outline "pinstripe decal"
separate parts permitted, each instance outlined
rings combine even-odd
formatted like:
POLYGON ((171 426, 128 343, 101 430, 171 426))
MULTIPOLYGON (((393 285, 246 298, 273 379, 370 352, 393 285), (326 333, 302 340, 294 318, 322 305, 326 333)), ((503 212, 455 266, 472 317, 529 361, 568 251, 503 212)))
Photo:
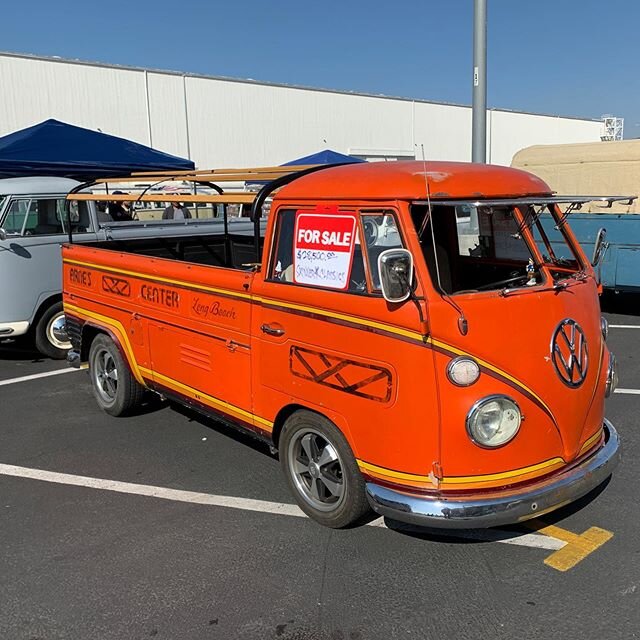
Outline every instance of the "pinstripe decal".
POLYGON ((370 331, 430 348, 450 356, 465 355, 477 361, 483 372, 521 392, 549 416, 558 431, 559 427, 552 410, 534 391, 511 375, 492 364, 470 353, 432 337, 397 326, 305 305, 281 301, 226 289, 194 284, 184 281, 99 265, 92 263, 65 258, 64 262, 92 268, 175 285, 188 289, 207 292, 237 298, 286 312, 309 316, 321 320, 342 324, 353 328, 370 331))
POLYGON ((138 364, 126 332, 119 321, 101 315, 65 302, 65 308, 71 310, 78 316, 91 319, 116 331, 122 346, 125 350, 134 375, 139 383, 146 386, 145 378, 152 379, 158 378, 171 388, 193 397, 203 403, 211 406, 217 410, 227 414, 234 414, 245 419, 253 420, 269 430, 273 429, 273 422, 242 409, 168 377, 138 364))

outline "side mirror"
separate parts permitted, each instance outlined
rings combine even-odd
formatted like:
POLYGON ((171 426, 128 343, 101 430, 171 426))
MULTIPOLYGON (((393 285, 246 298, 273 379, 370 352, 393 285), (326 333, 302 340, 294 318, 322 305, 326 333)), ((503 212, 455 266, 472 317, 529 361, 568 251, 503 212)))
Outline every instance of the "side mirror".
POLYGON ((0 228, 0 241, 3 241, 7 239, 7 235, 6 231, 2 228, 0 228))
POLYGON ((600 263, 609 245, 605 240, 606 238, 606 228, 600 228, 597 233, 595 243, 594 249, 591 262, 592 266, 595 267, 600 263))
POLYGON ((413 279, 413 258, 411 253, 405 249, 389 249, 382 252, 378 257, 378 271, 380 275, 381 287, 384 299, 388 302, 393 303, 399 303, 405 301, 410 296, 413 279))

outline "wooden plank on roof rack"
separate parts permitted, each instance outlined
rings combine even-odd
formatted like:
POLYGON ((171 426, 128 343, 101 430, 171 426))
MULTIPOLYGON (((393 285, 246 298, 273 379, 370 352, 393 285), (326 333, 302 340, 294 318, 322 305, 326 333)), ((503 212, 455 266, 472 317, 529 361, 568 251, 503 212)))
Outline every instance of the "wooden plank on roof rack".
POLYGON ((278 166, 255 167, 239 168, 204 169, 189 171, 183 170, 174 172, 169 171, 136 172, 131 174, 131 177, 140 176, 176 176, 195 175, 220 173, 225 174, 236 173, 259 172, 284 172, 288 173, 293 171, 297 171, 313 167, 319 165, 293 165, 283 166, 278 166))
POLYGON ((140 197, 135 194, 79 193, 75 193, 67 195, 67 200, 76 201, 85 201, 136 202, 140 201, 149 202, 171 202, 178 201, 182 203, 245 204, 251 204, 255 199, 257 193, 229 193, 221 195, 217 194, 178 194, 174 193, 154 194, 146 194, 140 197))
POLYGON ((216 183, 225 182, 238 182, 267 181, 274 180, 281 177, 298 171, 298 168, 287 168, 287 170, 256 171, 250 170, 245 170, 241 173, 204 172, 196 174, 170 175, 143 176, 137 175, 127 176, 119 178, 113 178, 96 180, 94 184, 125 183, 139 183, 144 182, 157 183, 165 181, 207 181, 216 183))
MULTIPOLYGON (((234 182, 269 181, 287 175, 292 172, 280 173, 255 173, 233 174, 204 174, 200 176, 182 177, 179 179, 187 182, 191 180, 197 181, 205 181, 217 183, 234 182)), ((126 177, 115 180, 98 180, 93 184, 128 183, 140 184, 145 181, 138 177, 126 177)), ((164 182, 165 180, 154 179, 148 182, 155 183, 164 182)), ((165 181, 174 181, 175 177, 168 177, 165 181)))

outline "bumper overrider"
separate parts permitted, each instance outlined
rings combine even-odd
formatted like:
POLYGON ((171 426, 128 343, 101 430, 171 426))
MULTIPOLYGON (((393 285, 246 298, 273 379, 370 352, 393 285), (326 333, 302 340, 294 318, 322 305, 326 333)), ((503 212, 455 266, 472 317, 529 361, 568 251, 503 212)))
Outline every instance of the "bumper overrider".
POLYGON ((464 495, 446 496, 422 496, 406 494, 369 482, 366 486, 367 496, 372 508, 378 513, 391 519, 427 527, 453 529, 483 528, 518 523, 564 506, 587 494, 609 477, 618 463, 620 455, 620 441, 616 430, 609 421, 604 420, 605 443, 589 457, 564 472, 554 474, 540 481, 525 486, 478 496, 464 495))

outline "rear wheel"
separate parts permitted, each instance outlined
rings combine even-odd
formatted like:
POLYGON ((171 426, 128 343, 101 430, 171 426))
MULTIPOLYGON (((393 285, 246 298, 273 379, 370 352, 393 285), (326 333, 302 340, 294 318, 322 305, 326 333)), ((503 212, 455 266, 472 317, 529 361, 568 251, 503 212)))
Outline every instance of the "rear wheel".
POLYGON ((140 405, 143 397, 144 389, 134 378, 114 341, 108 336, 101 334, 94 339, 91 345, 89 355, 89 369, 94 395, 100 408, 110 415, 117 416, 124 415, 140 405))
POLYGON ((306 514, 321 524, 333 528, 342 528, 354 524, 370 510, 365 491, 365 483, 347 441, 339 430, 326 418, 310 411, 302 410, 292 415, 285 423, 280 439, 280 459, 284 474, 297 503, 306 514))
POLYGON ((62 301, 52 304, 42 315, 35 326, 34 334, 36 347, 40 353, 54 359, 64 359, 71 345, 65 331, 65 319, 62 301))

